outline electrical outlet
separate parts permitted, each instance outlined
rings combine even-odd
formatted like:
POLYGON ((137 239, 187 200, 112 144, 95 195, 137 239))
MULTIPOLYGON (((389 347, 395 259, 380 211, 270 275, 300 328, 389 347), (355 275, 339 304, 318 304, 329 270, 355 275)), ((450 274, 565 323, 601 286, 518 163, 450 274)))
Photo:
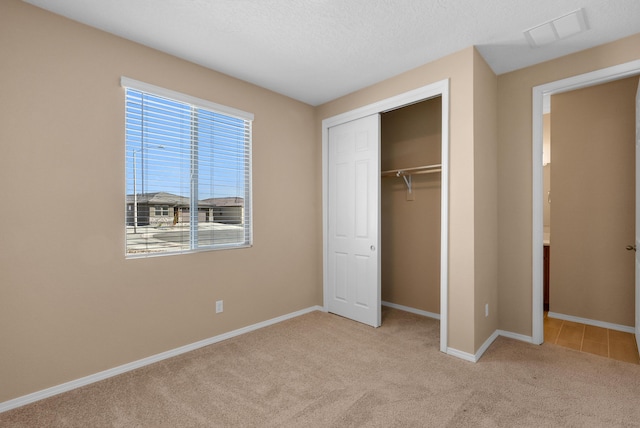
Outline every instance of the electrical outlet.
POLYGON ((223 311, 223 300, 218 300, 220 301, 216 301, 216 313, 222 313, 223 311))
POLYGON ((485 305, 485 317, 488 317, 489 315, 489 305, 487 302, 485 305))

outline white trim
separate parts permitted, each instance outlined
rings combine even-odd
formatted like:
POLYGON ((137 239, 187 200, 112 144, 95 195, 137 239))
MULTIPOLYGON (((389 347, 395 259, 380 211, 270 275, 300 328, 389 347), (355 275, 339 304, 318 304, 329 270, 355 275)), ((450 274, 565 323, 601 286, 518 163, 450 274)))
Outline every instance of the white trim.
POLYGON ((486 351, 492 343, 496 340, 499 335, 499 334, 498 330, 494 331, 494 332, 483 344, 476 352, 474 357, 476 362, 477 362, 486 351))
MULTIPOLYGON (((636 210, 635 225, 635 237, 634 241, 636 248, 640 247, 640 170, 640 79, 636 92, 635 113, 636 137, 635 146, 635 182, 636 186, 635 193, 635 206, 636 210)), ((640 254, 635 252, 634 262, 635 318, 635 335, 637 348, 640 355, 640 254)))
MULTIPOLYGON (((543 114, 534 114, 532 120, 533 133, 532 156, 534 166, 532 172, 533 192, 534 196, 532 203, 533 214, 532 227, 532 337, 534 344, 542 344, 544 332, 543 327, 543 256, 544 246, 543 221, 543 201, 542 197, 543 191, 543 114), (536 192, 540 192, 541 198, 536 198, 536 192), (539 146, 534 142, 540 141, 539 146)), ((543 95, 536 96, 534 87, 533 106, 533 112, 543 112, 543 95)))
POLYGON ((523 335, 502 330, 496 330, 483 344, 474 354, 467 353, 453 348, 448 348, 446 353, 464 360, 475 363, 478 362, 485 352, 498 337, 501 336, 531 344, 532 342, 532 337, 523 335))
POLYGON ((477 361, 475 355, 461 351, 458 350, 453 348, 447 348, 446 353, 448 355, 450 355, 469 362, 476 363, 477 361))
POLYGON ((533 87, 532 92, 532 192, 532 319, 532 339, 534 344, 542 344, 544 332, 543 325, 543 234, 543 183, 542 176, 543 166, 542 162, 543 140, 542 134, 543 112, 543 97, 617 80, 640 73, 640 59, 625 63, 533 87))
POLYGON ((448 79, 442 83, 441 93, 442 113, 441 135, 442 140, 441 155, 441 252, 441 260, 440 273, 441 281, 440 294, 441 298, 440 307, 440 351, 445 352, 448 346, 448 299, 449 295, 448 291, 449 279, 448 271, 449 263, 449 196, 450 186, 449 182, 450 160, 450 142, 449 137, 450 126, 449 113, 450 99, 449 95, 450 83, 448 79))
POLYGON ((449 88, 449 79, 446 79, 385 99, 323 120, 323 130, 351 121, 374 114, 391 111, 408 105, 439 96, 447 92, 449 88))
POLYGON ((315 311, 321 311, 324 309, 319 306, 313 306, 305 309, 271 319, 216 336, 135 361, 52 387, 10 400, 0 403, 0 413, 22 406, 65 392, 84 386, 121 374, 176 356, 247 333, 290 319, 315 311))
POLYGON ((497 333, 501 336, 512 339, 518 340, 526 343, 533 344, 534 344, 532 336, 528 336, 516 333, 506 331, 502 330, 497 330, 497 333))
MULTIPOLYGON (((527 336, 498 329, 487 339, 474 355, 451 348, 447 349, 446 353, 471 362, 477 362, 499 335, 501 336, 521 341, 527 343, 532 344, 533 340, 531 336, 527 336)), ((440 315, 426 311, 421 310, 385 301, 382 301, 382 305, 431 318, 440 319, 440 315)))
POLYGON ((442 122, 441 137, 442 141, 441 178, 441 267, 440 293, 441 297, 440 310, 440 350, 448 353, 448 330, 447 326, 448 318, 448 249, 449 227, 449 92, 450 83, 448 78, 431 84, 328 118, 322 121, 322 199, 323 211, 322 215, 323 227, 323 287, 324 309, 328 309, 328 266, 327 262, 328 240, 328 217, 327 210, 328 196, 327 192, 328 184, 328 140, 329 128, 354 120, 371 115, 394 110, 421 101, 440 96, 442 104, 442 122))
POLYGON ((628 326, 590 319, 569 315, 552 312, 548 312, 548 317, 562 320, 575 322, 598 327, 630 333, 634 334, 635 330, 633 326, 628 326))
POLYGON ((149 93, 170 99, 187 103, 199 107, 241 119, 250 121, 254 121, 254 115, 235 108, 219 104, 206 100, 154 85, 139 81, 121 75, 121 86, 125 88, 129 88, 149 93))
POLYGON ((407 312, 435 319, 440 321, 440 314, 434 313, 397 304, 385 301, 382 301, 382 306, 385 306, 401 310, 407 312))

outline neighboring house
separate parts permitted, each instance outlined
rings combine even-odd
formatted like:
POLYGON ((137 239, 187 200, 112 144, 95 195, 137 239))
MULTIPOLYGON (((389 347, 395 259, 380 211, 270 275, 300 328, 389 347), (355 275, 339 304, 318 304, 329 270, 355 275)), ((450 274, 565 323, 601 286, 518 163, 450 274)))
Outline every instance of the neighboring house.
POLYGON ((227 224, 243 224, 244 212, 244 199, 240 197, 224 197, 220 198, 210 198, 199 201, 199 206, 206 207, 202 209, 206 211, 204 220, 199 220, 201 221, 210 222, 208 221, 227 224))
MULTIPOLYGON (((189 198, 165 192, 138 194, 136 202, 133 195, 126 195, 126 222, 129 226, 134 225, 135 213, 135 206, 137 202, 137 226, 157 226, 184 223, 188 223, 190 218, 190 203, 189 198)), ((213 222, 227 224, 243 224, 244 199, 239 197, 225 197, 223 198, 210 198, 198 201, 198 222, 213 222)))

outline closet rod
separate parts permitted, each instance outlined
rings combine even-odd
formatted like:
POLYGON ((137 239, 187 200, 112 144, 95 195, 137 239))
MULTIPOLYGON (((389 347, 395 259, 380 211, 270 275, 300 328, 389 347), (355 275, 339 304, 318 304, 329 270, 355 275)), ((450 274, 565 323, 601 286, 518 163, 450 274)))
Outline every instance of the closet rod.
POLYGON ((390 170, 380 172, 382 176, 392 176, 399 177, 409 175, 433 173, 441 171, 441 164, 436 164, 432 165, 429 165, 409 168, 390 170))

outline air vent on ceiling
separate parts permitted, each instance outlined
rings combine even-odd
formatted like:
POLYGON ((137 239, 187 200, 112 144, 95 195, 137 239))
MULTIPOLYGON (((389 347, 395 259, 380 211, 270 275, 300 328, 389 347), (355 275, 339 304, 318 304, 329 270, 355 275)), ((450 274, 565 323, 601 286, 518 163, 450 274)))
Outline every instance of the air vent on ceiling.
POLYGON ((543 46, 588 30, 588 27, 583 9, 579 9, 575 11, 532 28, 523 32, 526 38, 532 48, 543 46))

